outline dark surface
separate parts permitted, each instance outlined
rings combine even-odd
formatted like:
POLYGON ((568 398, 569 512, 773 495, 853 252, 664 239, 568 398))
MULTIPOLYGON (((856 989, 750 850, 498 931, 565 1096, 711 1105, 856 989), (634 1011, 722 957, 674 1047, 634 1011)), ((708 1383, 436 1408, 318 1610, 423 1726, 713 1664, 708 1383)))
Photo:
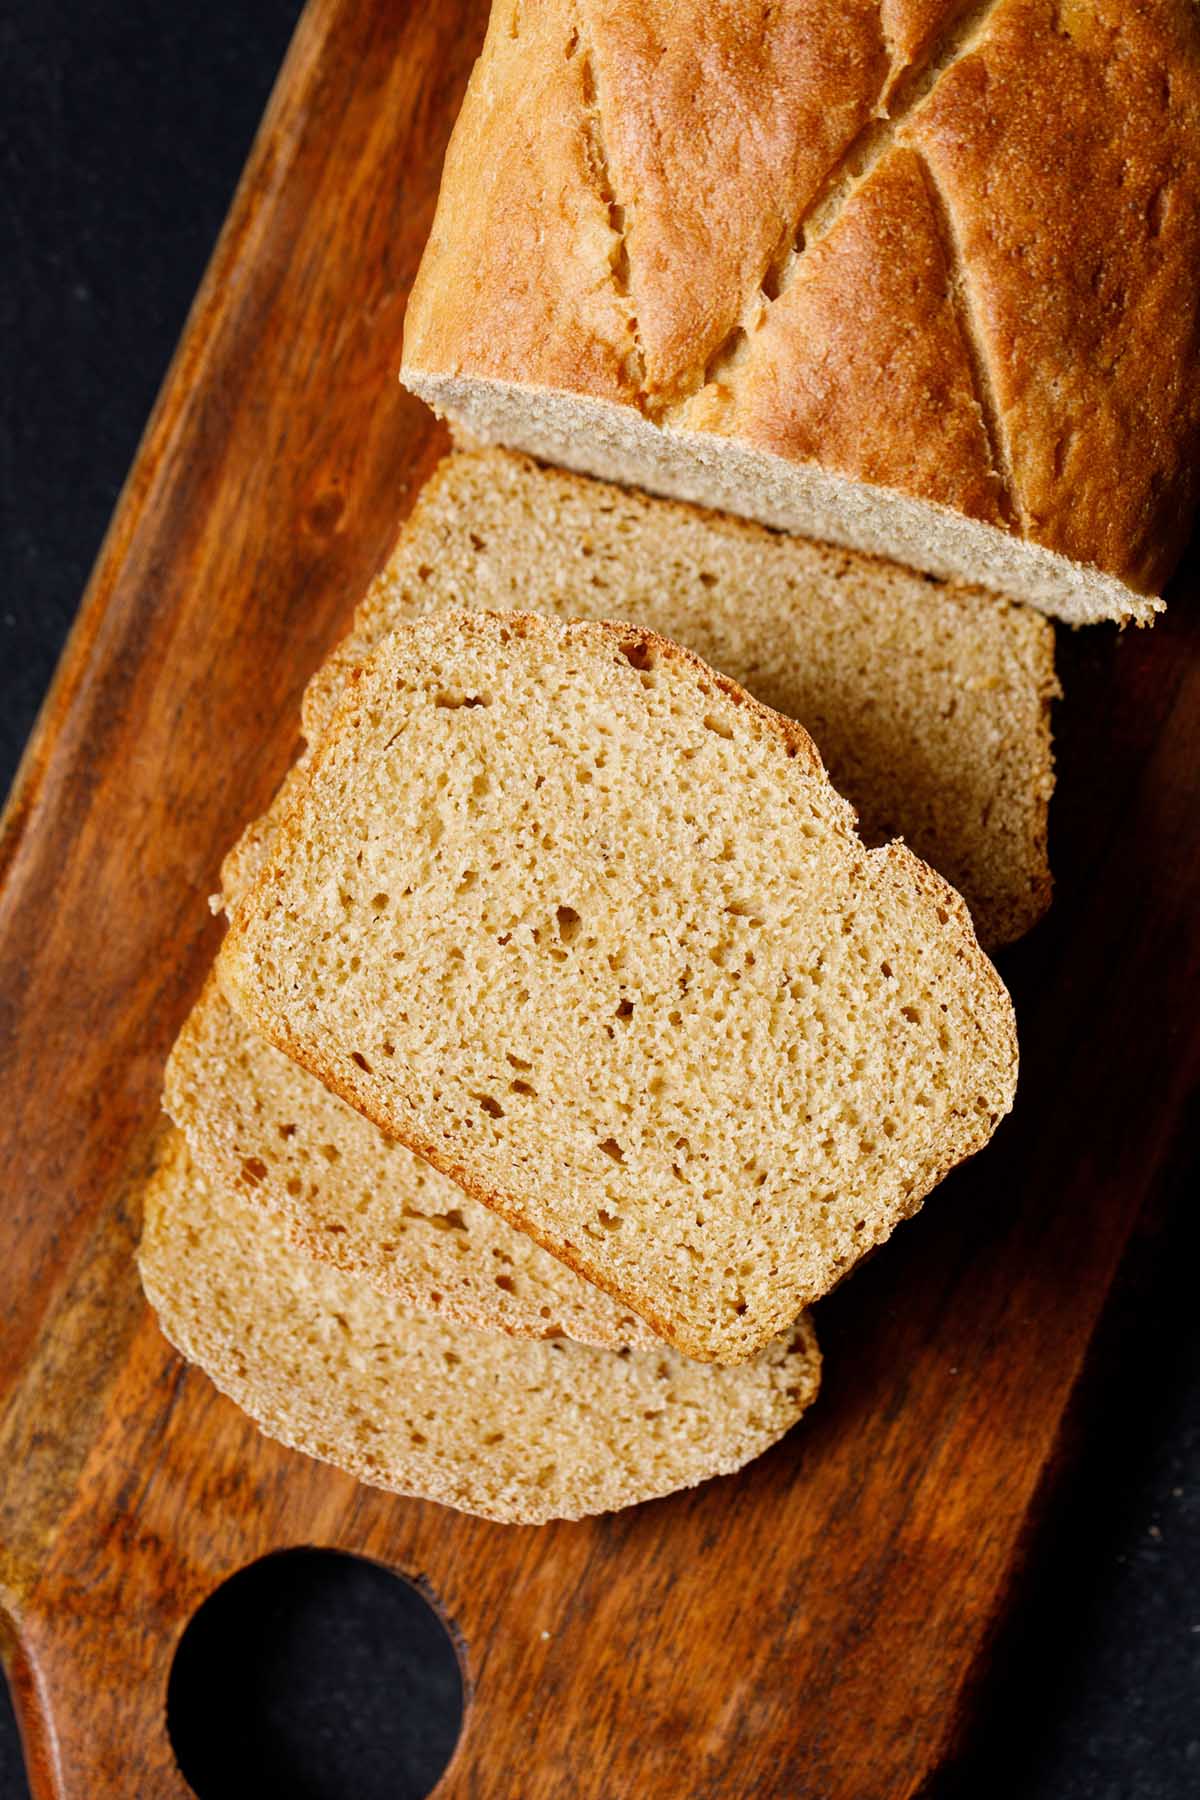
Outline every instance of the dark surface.
POLYGON ((461 1720, 462 1682, 453 1643, 435 1611, 414 1587, 372 1562, 330 1551, 297 1550, 266 1557, 229 1580, 194 1615, 175 1656, 167 1700, 168 1731, 181 1770, 201 1800, 255 1800, 277 1789, 293 1800, 423 1800, 441 1776, 455 1745, 461 1720))
MULTIPOLYGON (((9 781, 223 215, 299 6, 294 1, 98 0, 86 8, 48 0, 35 9, 2 0, 0 54, 7 93, 0 111, 0 327, 5 357, 0 443, 0 776, 9 781)), ((1194 1190, 1169 1197, 1115 1312, 1080 1415, 1081 1456, 1032 1553, 1025 1610, 999 1642, 980 1728, 950 1786, 972 1800, 1176 1800, 1200 1794, 1200 1334, 1196 1326, 1194 1190)), ((294 1643, 264 1659, 262 1705, 293 1754, 303 1746, 320 1695, 335 1782, 313 1793, 365 1795, 397 1769, 394 1726, 374 1736, 374 1762, 350 1764, 354 1732, 391 1693, 388 1655, 360 1655, 391 1632, 376 1585, 309 1572, 297 1575, 294 1643), (314 1630, 315 1609, 337 1602, 340 1624, 314 1630), (350 1654, 347 1619, 359 1621, 359 1652, 350 1654)), ((11 1718, 0 1714, 0 1800, 25 1793, 11 1718)), ((414 1742, 428 1729, 432 1700, 422 1700, 412 1720, 414 1742)), ((301 1792, 281 1771, 279 1793, 301 1792)))

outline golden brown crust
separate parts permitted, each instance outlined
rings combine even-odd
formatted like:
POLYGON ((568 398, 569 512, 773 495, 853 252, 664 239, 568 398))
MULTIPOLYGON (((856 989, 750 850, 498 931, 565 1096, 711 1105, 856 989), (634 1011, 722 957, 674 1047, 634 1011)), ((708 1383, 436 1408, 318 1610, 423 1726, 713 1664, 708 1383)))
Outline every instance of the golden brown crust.
POLYGON ((643 398, 651 411, 693 386, 734 328, 772 262, 791 244, 797 221, 810 206, 829 170, 872 114, 890 70, 876 0, 846 0, 835 9, 825 0, 786 0, 771 6, 713 6, 709 0, 586 0, 581 9, 584 51, 594 68, 596 129, 602 138, 608 187, 620 211, 628 290, 643 352, 643 398))
POLYGON ((587 128, 586 70, 571 6, 496 0, 484 46, 447 151, 442 187, 429 244, 410 297, 405 326, 406 356, 421 365, 577 389, 617 401, 636 396, 635 341, 628 308, 612 282, 612 263, 620 243, 593 171, 594 146, 587 128))
POLYGON ((893 68, 889 89, 894 89, 912 65, 920 62, 943 33, 966 11, 972 0, 881 0, 880 10, 883 33, 891 53, 893 68))
POLYGON ((763 326, 750 337, 744 358, 722 379, 705 388, 679 418, 691 429, 712 431, 793 460, 819 460, 842 474, 920 496, 998 525, 1003 522, 1001 482, 993 461, 935 212, 915 153, 899 148, 889 153, 865 183, 852 194, 831 231, 800 260, 798 275, 767 312, 763 326))
MULTIPOLYGON (((671 409, 714 376, 740 375, 738 330, 770 347, 773 366, 728 423, 733 443, 867 481, 993 525, 1007 520, 1001 485, 1012 475, 1015 522, 1021 538, 1117 578, 1138 596, 1161 589, 1184 541, 1200 475, 1196 268, 1200 259, 1200 11, 1192 0, 999 0, 972 39, 978 9, 949 0, 889 0, 880 23, 822 0, 763 10, 759 5, 645 9, 620 0, 523 8, 519 52, 501 25, 514 0, 500 0, 448 161, 439 214, 409 311, 404 368, 427 395, 446 377, 509 381, 525 391, 583 396, 678 423, 671 409), (926 159, 950 232, 941 251, 918 216, 876 206, 840 178, 887 150, 892 137, 926 159), (968 354, 955 339, 954 310, 936 264, 943 253, 966 303, 968 354), (554 130, 532 134, 521 81, 542 107, 553 97, 554 130), (831 24, 846 32, 843 53, 804 57, 831 24), (845 207, 841 236, 807 228, 826 206, 845 207), (950 54, 921 105, 922 70, 950 54)), ((707 396, 711 429, 722 432, 720 396, 707 396)), ((614 467, 607 450, 578 466, 614 467)))
POLYGON ((1001 0, 977 48, 948 71, 911 127, 941 187, 961 245, 964 275, 1007 435, 1024 531, 1038 542, 1119 575, 1137 590, 1159 591, 1183 546, 1200 464, 1200 374, 1197 367, 1200 246, 1200 10, 1189 0, 1001 0))

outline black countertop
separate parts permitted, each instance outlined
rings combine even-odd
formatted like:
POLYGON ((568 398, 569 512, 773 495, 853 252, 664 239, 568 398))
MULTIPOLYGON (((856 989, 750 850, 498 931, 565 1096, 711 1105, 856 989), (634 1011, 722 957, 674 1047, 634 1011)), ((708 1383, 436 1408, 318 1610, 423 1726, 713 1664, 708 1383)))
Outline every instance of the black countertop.
MULTIPOLYGON (((0 112, 0 340, 4 351, 0 452, 0 782, 10 781, 243 162, 299 8, 296 0, 43 0, 36 6, 1 0, 0 46, 6 98, 0 112)), ((978 1727, 948 1790, 974 1800, 1191 1800, 1200 1795, 1200 1315, 1195 1298, 1196 1232, 1189 1223, 1142 1247, 1141 1268, 1115 1306, 1085 1447, 1055 1501, 1031 1560, 1022 1612, 998 1643, 978 1727)), ((262 1654, 256 1703, 259 1770, 253 1791, 307 1800, 422 1794, 421 1753, 406 1760, 397 1738, 428 1739, 430 1694, 380 1638, 387 1626, 375 1584, 356 1580, 352 1567, 297 1572, 295 1607, 276 1611, 279 1638, 262 1654)), ((0 1700, 0 1800, 27 1794, 7 1696, 0 1700)), ((204 1800, 230 1800, 229 1779, 204 1789, 204 1800)), ((229 1729, 214 1704, 211 1730, 229 1729)))

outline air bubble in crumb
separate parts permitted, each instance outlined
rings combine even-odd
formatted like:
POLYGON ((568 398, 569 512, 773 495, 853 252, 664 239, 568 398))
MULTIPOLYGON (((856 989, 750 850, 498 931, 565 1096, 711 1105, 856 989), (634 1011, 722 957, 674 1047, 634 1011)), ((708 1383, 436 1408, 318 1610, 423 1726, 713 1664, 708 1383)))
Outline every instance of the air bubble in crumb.
POLYGON ((458 690, 443 690, 436 695, 434 704, 438 708, 450 710, 479 708, 490 706, 490 696, 466 694, 458 690))
POLYGON ((734 736, 733 728, 726 722, 720 719, 714 714, 705 714, 703 720, 704 727, 719 737, 731 741, 734 736))
POLYGON ((649 671, 655 667, 655 658, 650 647, 641 640, 625 642, 621 646, 621 652, 632 667, 640 671, 649 671))
POLYGON ((580 914, 571 906, 561 905, 556 908, 556 921, 560 942, 565 945, 572 943, 578 935, 581 925, 580 914))

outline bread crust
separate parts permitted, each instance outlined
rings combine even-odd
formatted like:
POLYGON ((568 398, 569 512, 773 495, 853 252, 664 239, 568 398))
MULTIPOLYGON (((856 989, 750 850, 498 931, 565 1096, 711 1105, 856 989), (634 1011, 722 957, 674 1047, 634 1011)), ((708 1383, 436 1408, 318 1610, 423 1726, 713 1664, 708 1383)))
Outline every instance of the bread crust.
MULTIPOLYGON (((540 158, 506 100, 513 41, 491 31, 448 156, 438 214, 407 317, 403 375, 435 404, 449 378, 513 383, 536 418, 540 392, 588 398, 656 420, 700 461, 673 409, 695 394, 695 436, 817 467, 981 521, 1119 581, 1134 598, 1111 615, 1146 617, 1184 545, 1199 480, 1200 15, 1192 0, 1001 0, 988 7, 893 3, 872 46, 870 21, 851 7, 845 60, 797 66, 797 88, 779 83, 757 5, 658 11, 614 0, 579 7, 555 0, 535 9, 538 35, 519 46, 528 80, 538 81, 573 33, 590 74, 571 99, 550 196, 540 158), (894 209, 870 208, 855 180, 902 147, 923 159, 945 226, 946 279, 939 298, 935 251, 911 208, 903 231, 894 209), (480 211, 481 171, 497 166, 527 201, 480 211), (589 190, 603 221, 562 241, 557 220, 587 209, 589 190), (814 138, 812 108, 837 124, 814 138), (463 280, 467 256, 483 270, 479 282, 463 280), (706 137, 694 130, 698 104, 710 125, 706 137), (778 105, 750 105, 770 89, 778 105)), ((818 33, 847 10, 829 0, 799 0, 771 11, 781 33, 818 33)), ((590 454, 583 421, 575 466, 610 473, 614 457, 590 454)))
POLYGON ((832 229, 801 259, 796 277, 770 308, 737 366, 705 387, 676 417, 683 427, 738 438, 750 446, 794 460, 815 460, 856 479, 915 494, 1007 530, 1010 504, 980 407, 973 364, 935 211, 916 153, 897 147, 851 195, 832 229))
POLYGON ((591 103, 583 121, 602 159, 594 173, 619 210, 620 276, 639 335, 641 401, 653 415, 700 384, 707 366, 741 323, 747 300, 791 240, 795 221, 810 208, 829 172, 873 115, 892 69, 876 0, 784 0, 772 6, 712 6, 708 0, 586 0, 577 10, 582 54, 591 73, 591 103))
POLYGON ((639 372, 632 311, 611 277, 620 239, 610 219, 610 202, 592 174, 596 146, 585 128, 587 60, 577 54, 579 35, 572 5, 496 0, 485 41, 447 150, 442 193, 430 236, 430 250, 414 282, 408 310, 413 348, 435 367, 477 369, 499 378, 536 379, 628 403, 636 399, 639 372))
POLYGON ((912 123, 910 133, 942 190, 961 254, 962 276, 1009 447, 1015 501, 1024 534, 1054 550, 1120 575, 1135 591, 1160 592, 1183 549, 1200 477, 1200 368, 1197 363, 1200 250, 1200 8, 1186 0, 1001 0, 975 48, 949 69, 912 123))

